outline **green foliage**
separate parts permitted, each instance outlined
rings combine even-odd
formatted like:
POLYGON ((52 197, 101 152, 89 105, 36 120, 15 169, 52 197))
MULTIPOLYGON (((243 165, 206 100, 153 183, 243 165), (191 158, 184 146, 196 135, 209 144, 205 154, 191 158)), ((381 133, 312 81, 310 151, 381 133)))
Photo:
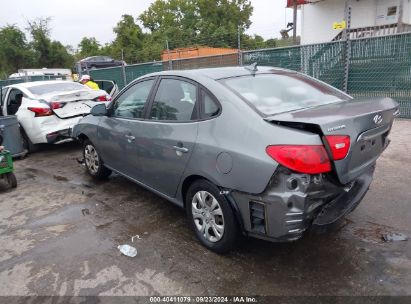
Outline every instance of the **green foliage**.
POLYGON ((35 61, 39 63, 39 67, 48 67, 49 59, 51 48, 51 40, 49 37, 50 34, 49 23, 51 20, 49 17, 44 19, 40 18, 32 21, 28 21, 28 25, 27 29, 31 36, 33 41, 30 43, 31 47, 34 52, 35 56, 35 61))
POLYGON ((142 48, 143 42, 143 34, 141 29, 139 25, 137 25, 134 19, 131 15, 123 15, 121 20, 117 24, 113 30, 116 35, 116 37, 111 47, 111 54, 117 54, 117 56, 112 56, 121 58, 122 53, 125 61, 129 63, 135 63, 141 61, 139 57, 139 52, 142 48))
POLYGON ((96 38, 92 37, 93 38, 83 37, 81 41, 78 45, 78 52, 77 57, 80 59, 88 57, 93 56, 99 55, 101 47, 96 38))
POLYGON ((31 42, 28 44, 26 36, 23 31, 18 28, 14 25, 10 25, 0 28, 0 77, 2 78, 22 68, 43 68, 41 67, 54 68, 71 67, 74 63, 74 56, 68 52, 69 47, 63 46, 60 42, 51 40, 50 35, 49 18, 41 19, 29 21, 27 29, 31 37, 31 42))
POLYGON ((27 63, 32 64, 33 58, 28 45, 25 34, 18 28, 14 25, 7 25, 7 26, 0 28, 0 78, 4 78, 5 76, 17 71, 20 68, 24 68, 27 63))
POLYGON ((239 27, 244 30, 249 28, 251 23, 250 19, 253 9, 249 0, 215 0, 212 5, 209 0, 156 0, 139 18, 145 28, 149 29, 152 34, 156 34, 162 36, 164 41, 168 40, 171 48, 176 48, 197 45, 205 45, 215 47, 237 47, 237 35, 239 27))
POLYGON ((100 55, 106 55, 118 60, 123 58, 128 64, 160 60, 162 52, 166 49, 166 41, 170 49, 199 46, 238 48, 238 31, 240 31, 241 49, 246 50, 287 46, 292 45, 292 39, 272 39, 264 40, 260 35, 248 35, 244 33, 251 25, 250 17, 253 11, 250 0, 156 0, 136 19, 130 15, 123 15, 121 19, 113 29, 115 37, 113 41, 102 46, 94 37, 84 37, 78 45, 76 51, 70 46, 65 46, 50 38, 50 18, 39 18, 28 22, 27 30, 31 38, 28 44, 25 33, 14 25, 8 25, 0 29, 0 79, 6 74, 14 73, 20 68, 38 68, 42 67, 57 68, 72 67, 74 62, 86 57, 100 55), (138 23, 142 24, 141 28, 138 23))

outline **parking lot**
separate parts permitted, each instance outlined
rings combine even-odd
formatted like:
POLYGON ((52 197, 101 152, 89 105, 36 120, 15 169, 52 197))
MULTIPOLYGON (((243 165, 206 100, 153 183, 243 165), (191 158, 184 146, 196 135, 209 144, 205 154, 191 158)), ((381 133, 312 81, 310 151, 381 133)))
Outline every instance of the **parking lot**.
POLYGON ((81 157, 80 146, 76 143, 45 147, 41 151, 15 163, 19 186, 14 191, 0 185, 0 295, 242 295, 411 295, 411 241, 383 242, 381 235, 387 232, 401 232, 411 236, 411 174, 410 170, 411 156, 411 121, 397 120, 391 135, 392 143, 379 160, 373 184, 361 205, 349 216, 339 230, 323 235, 307 234, 303 239, 292 243, 272 243, 251 239, 245 240, 237 250, 227 255, 218 255, 203 248, 197 241, 187 225, 184 211, 116 174, 105 182, 96 182, 87 176, 77 159, 81 157), (117 245, 126 243, 135 246, 139 254, 133 259, 120 254, 117 245))

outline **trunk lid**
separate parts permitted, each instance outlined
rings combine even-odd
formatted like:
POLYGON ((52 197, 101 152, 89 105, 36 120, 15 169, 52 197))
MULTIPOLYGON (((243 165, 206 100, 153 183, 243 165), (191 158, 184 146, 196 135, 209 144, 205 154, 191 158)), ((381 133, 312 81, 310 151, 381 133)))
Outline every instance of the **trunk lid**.
MULTIPOLYGON (((393 100, 389 98, 382 98, 376 99, 356 99, 305 109, 269 116, 264 119, 270 122, 290 127, 308 130, 315 132, 322 136, 333 135, 346 135, 350 136, 350 148, 347 155, 344 159, 333 161, 334 170, 338 178, 342 184, 349 183, 366 171, 376 160, 388 145, 389 141, 387 137, 391 129, 394 118, 398 112, 398 104, 393 100)), ((330 151, 324 136, 323 140, 332 160, 330 151)))
POLYGON ((100 96, 105 96, 108 94, 102 90, 92 90, 86 89, 84 90, 73 91, 61 93, 55 93, 43 95, 40 96, 41 99, 50 103, 59 103, 64 106, 60 108, 53 108, 53 112, 60 118, 69 118, 78 116, 82 116, 88 114, 93 106, 102 102, 98 101, 93 101, 100 96))

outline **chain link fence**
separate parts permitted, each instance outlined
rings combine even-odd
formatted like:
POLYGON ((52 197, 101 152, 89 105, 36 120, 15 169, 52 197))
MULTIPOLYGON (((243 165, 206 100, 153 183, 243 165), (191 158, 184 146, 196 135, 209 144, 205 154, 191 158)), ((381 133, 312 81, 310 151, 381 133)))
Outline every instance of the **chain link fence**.
MULTIPOLYGON (((349 49, 346 41, 336 41, 327 43, 268 49, 263 49, 222 55, 154 62, 110 68, 90 70, 90 75, 96 80, 114 80, 121 89, 136 78, 149 73, 174 69, 189 69, 215 67, 246 65, 256 62, 260 65, 274 66, 302 72, 325 82, 342 90, 346 89, 347 93, 355 97, 390 97, 396 100, 400 105, 400 113, 401 117, 411 118, 411 33, 399 34, 351 40, 349 49)), ((20 82, 26 80, 9 80, 0 82, 0 86, 20 82)), ((30 81, 43 80, 31 77, 30 81)))
POLYGON ((302 72, 325 82, 342 90, 346 89, 347 93, 355 97, 390 97, 396 100, 400 105, 401 117, 411 118, 411 33, 399 34, 384 36, 351 40, 351 47, 347 48, 347 42, 343 41, 279 48, 254 50, 242 52, 241 56, 237 53, 215 56, 201 57, 143 64, 127 66, 125 76, 122 78, 122 68, 95 70, 90 72, 93 78, 98 79, 106 78, 115 80, 121 88, 134 79, 144 74, 162 70, 177 69, 190 69, 211 67, 234 66, 239 65, 239 59, 242 58, 241 65, 247 65, 256 62, 260 65, 274 66, 302 72))

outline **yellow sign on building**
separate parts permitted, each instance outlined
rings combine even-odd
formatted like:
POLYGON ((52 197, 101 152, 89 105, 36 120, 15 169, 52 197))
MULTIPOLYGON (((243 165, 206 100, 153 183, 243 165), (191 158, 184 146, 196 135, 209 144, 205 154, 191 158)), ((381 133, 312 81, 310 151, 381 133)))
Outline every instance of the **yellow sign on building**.
POLYGON ((340 22, 334 22, 333 25, 333 29, 336 30, 344 30, 346 27, 346 21, 344 20, 340 22))

